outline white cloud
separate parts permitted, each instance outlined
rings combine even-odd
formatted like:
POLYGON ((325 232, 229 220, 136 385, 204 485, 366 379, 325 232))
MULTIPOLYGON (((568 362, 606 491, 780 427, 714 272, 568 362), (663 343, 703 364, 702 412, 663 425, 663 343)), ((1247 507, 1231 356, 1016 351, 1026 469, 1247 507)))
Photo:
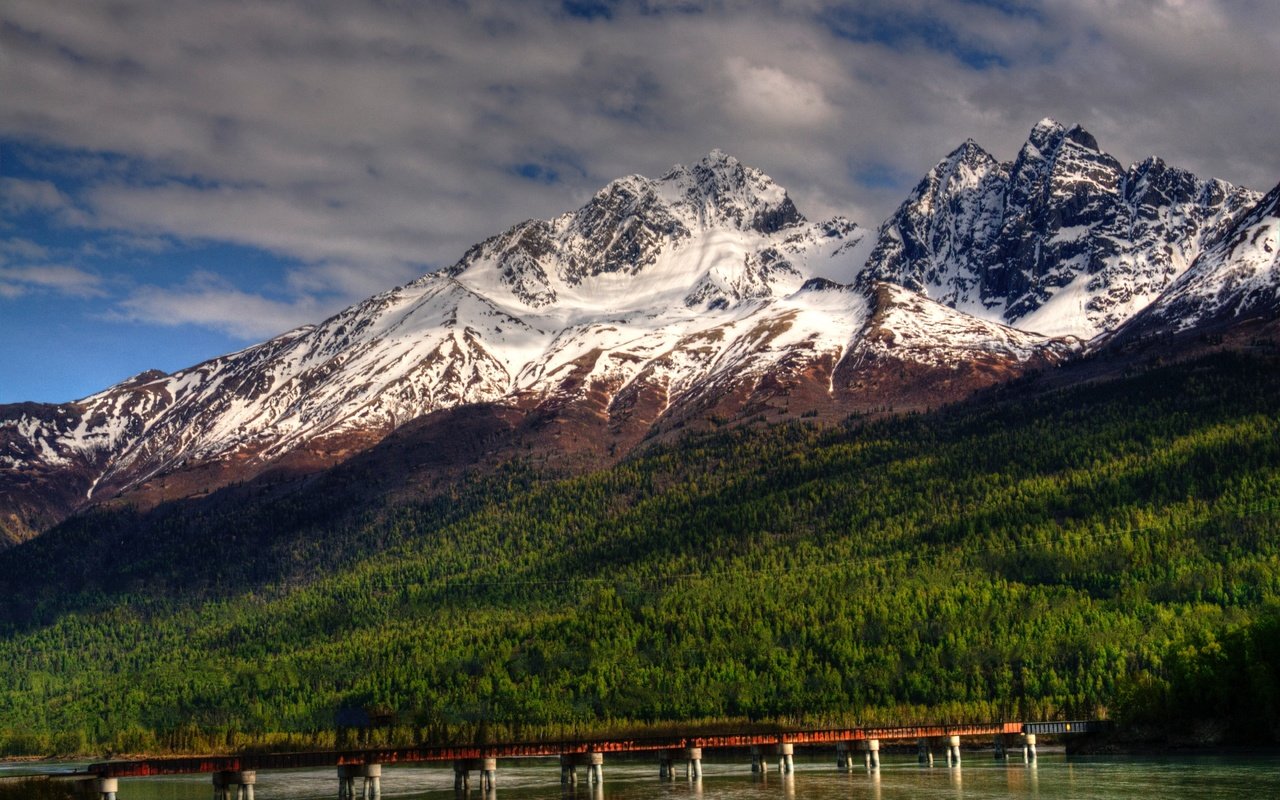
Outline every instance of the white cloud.
POLYGON ((26 260, 43 260, 50 254, 47 248, 31 240, 19 237, 0 239, 0 265, 10 258, 26 260))
POLYGON ((197 325, 219 331, 243 340, 264 339, 314 320, 320 309, 310 300, 291 302, 274 300, 238 289, 217 275, 198 271, 184 284, 171 288, 148 286, 139 288, 117 305, 110 317, 119 320, 167 326, 197 325))
POLYGON ((50 181, 21 179, 9 177, 0 177, 0 210, 7 214, 22 214, 34 212, 53 213, 61 212, 73 206, 73 202, 50 181))
POLYGON ((287 276, 288 297, 259 299, 269 324, 256 328, 229 308, 206 319, 184 303, 197 297, 249 301, 252 291, 206 286, 183 290, 139 289, 128 313, 180 319, 226 330, 277 330, 340 297, 349 300, 457 259, 470 244, 528 217, 547 217, 574 207, 608 179, 635 172, 653 175, 719 147, 774 175, 809 217, 844 213, 872 228, 903 198, 905 186, 860 186, 854 177, 865 170, 917 177, 968 136, 1008 159, 1042 115, 1084 124, 1123 161, 1158 153, 1176 165, 1265 189, 1280 181, 1280 151, 1273 147, 1280 107, 1270 101, 1280 72, 1280 5, 1266 0, 1051 0, 992 4, 930 0, 873 0, 846 7, 826 1, 707 3, 699 12, 634 13, 624 2, 612 20, 570 20, 554 2, 407 4, 314 0, 251 4, 213 0, 130 0, 109 4, 62 0, 9 0, 0 46, 0 135, 71 149, 64 164, 45 164, 91 184, 70 198, 50 182, 4 180, 0 202, 141 241, 214 240, 261 248, 304 262, 287 276), (512 167, 532 163, 558 175, 553 183, 525 180, 512 167))
POLYGON ((52 264, 40 265, 0 266, 0 296, 11 299, 35 292, 47 291, 67 296, 82 298, 102 297, 106 295, 101 277, 72 266, 52 264))
POLYGON ((743 58, 733 57, 728 60, 726 67, 735 88, 736 101, 742 113, 743 122, 750 124, 763 124, 798 128, 824 123, 833 118, 834 111, 826 99, 822 89, 817 83, 794 77, 778 67, 751 64, 743 58))

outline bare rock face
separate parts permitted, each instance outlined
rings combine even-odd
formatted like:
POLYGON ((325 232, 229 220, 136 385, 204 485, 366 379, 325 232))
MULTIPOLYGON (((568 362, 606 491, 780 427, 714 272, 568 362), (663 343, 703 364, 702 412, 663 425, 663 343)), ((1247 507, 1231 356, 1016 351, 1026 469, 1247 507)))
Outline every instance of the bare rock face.
POLYGON ((796 417, 840 418, 854 411, 935 406, 1034 369, 1050 368, 1084 351, 1082 340, 1116 327, 1158 295, 1161 324, 1275 306, 1275 193, 1252 211, 1257 195, 1216 181, 1203 181, 1151 159, 1125 171, 1084 132, 1044 121, 1013 163, 1001 164, 970 141, 942 161, 879 232, 872 252, 862 229, 843 217, 811 223, 772 179, 717 150, 692 167, 676 166, 657 181, 634 175, 610 183, 581 208, 550 220, 527 221, 472 247, 454 266, 360 302, 331 318, 172 374, 148 372, 75 402, 0 406, 0 546, 29 538, 79 510, 110 501, 145 507, 247 481, 315 473, 364 454, 369 469, 397 469, 389 453, 409 452, 446 470, 498 462, 505 446, 564 464, 604 464, 653 439, 719 424, 796 417), (852 287, 825 279, 831 274, 861 275, 852 287))
POLYGON ((1258 200, 1257 193, 1215 180, 1203 180, 1152 157, 1127 169, 1098 148, 1096 139, 1078 126, 1068 129, 1047 118, 1036 125, 1013 163, 1001 163, 970 140, 937 165, 880 230, 862 279, 890 281, 908 286, 953 307, 1026 330, 1088 339, 1115 328, 1155 299, 1258 200))
POLYGON ((1160 298, 1107 338, 1107 344, 1120 344, 1144 337, 1172 336, 1192 332, 1220 332, 1225 328, 1253 322, 1252 327, 1272 329, 1280 318, 1280 186, 1277 186, 1199 255, 1189 269, 1164 292, 1160 298))

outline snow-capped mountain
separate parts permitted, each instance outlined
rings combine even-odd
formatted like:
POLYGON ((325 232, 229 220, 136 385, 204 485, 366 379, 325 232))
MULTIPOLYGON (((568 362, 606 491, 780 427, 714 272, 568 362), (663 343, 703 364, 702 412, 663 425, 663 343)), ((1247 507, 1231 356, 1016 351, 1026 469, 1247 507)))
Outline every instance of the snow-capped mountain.
POLYGON ((462 420, 486 454, 505 448, 597 460, 621 457, 643 441, 729 420, 842 417, 854 411, 928 406, 959 399, 977 389, 1093 351, 1116 330, 1178 330, 1214 320, 1277 312, 1278 189, 1266 196, 1147 160, 1125 171, 1084 130, 1040 122, 1013 163, 1001 163, 970 140, 937 165, 873 238, 844 217, 811 223, 771 178, 716 150, 692 167, 677 166, 657 181, 635 175, 611 182, 579 209, 550 220, 527 221, 472 247, 455 265, 359 303, 320 323, 169 375, 150 371, 74 403, 0 406, 0 544, 29 537, 82 508, 120 496, 144 506, 266 476, 310 474, 374 449, 393 432, 428 430, 425 449, 450 450, 453 423, 462 420), (828 281, 830 274, 859 275, 851 287, 828 281))
POLYGON ((1204 248, 1221 237, 1259 198, 1258 193, 1217 180, 1203 180, 1152 157, 1125 170, 1116 159, 1100 150, 1094 137, 1078 126, 1069 129, 1047 118, 1038 123, 1013 162, 1004 164, 969 140, 930 171, 894 215, 882 225, 862 277, 899 283, 973 315, 1049 335, 1072 335, 1087 339, 1115 328, 1153 301, 1190 266, 1204 248))
POLYGON ((1156 300, 1116 333, 1117 338, 1183 333, 1192 330, 1207 330, 1252 320, 1273 321, 1280 319, 1280 186, 1277 186, 1215 242, 1202 252, 1189 269, 1156 300))
POLYGON ((936 403, 949 391, 965 393, 1030 365, 1061 360, 1076 346, 982 322, 903 290, 872 283, 860 291, 821 280, 823 273, 848 274, 866 258, 865 232, 844 218, 809 223, 772 179, 717 151, 690 168, 677 167, 657 181, 633 175, 610 183, 581 208, 549 221, 528 221, 475 246, 454 266, 363 301, 323 322, 173 374, 146 373, 77 402, 55 406, 19 405, 0 409, 0 501, 11 537, 25 536, 76 508, 123 493, 151 492, 154 500, 204 491, 287 463, 298 469, 318 469, 371 446, 407 422, 448 408, 486 403, 543 415, 570 414, 586 419, 626 449, 648 434, 715 414, 732 416, 767 408, 778 413, 844 409, 913 397, 936 403), (927 391, 922 376, 941 376, 927 391))

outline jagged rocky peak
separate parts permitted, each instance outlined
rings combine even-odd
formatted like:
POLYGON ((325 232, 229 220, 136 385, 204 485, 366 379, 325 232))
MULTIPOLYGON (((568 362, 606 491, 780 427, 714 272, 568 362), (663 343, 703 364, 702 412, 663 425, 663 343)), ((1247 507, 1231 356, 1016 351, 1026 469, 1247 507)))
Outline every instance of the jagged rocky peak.
POLYGON ((1086 205, 1094 193, 1091 189, 1100 190, 1100 194, 1113 194, 1121 188, 1125 172, 1117 160, 1099 150, 1096 139, 1078 124, 1068 130, 1054 120, 1046 118, 1037 123, 1010 170, 1013 202, 1020 205, 1052 202, 1055 196, 1075 195, 1080 205, 1086 205))
POLYGON ((934 299, 985 318, 1050 335, 1073 335, 1086 339, 1115 328, 1157 297, 1189 264, 1257 199, 1257 194, 1219 181, 1205 181, 1152 157, 1127 170, 1079 125, 1068 128, 1047 117, 1036 124, 1012 163, 999 163, 968 141, 927 174, 913 194, 882 227, 859 282, 887 280, 922 291, 934 299))
POLYGON ((1022 154, 1027 154, 1028 148, 1032 148, 1039 153, 1050 153, 1056 149, 1063 139, 1066 129, 1053 118, 1045 117, 1036 123, 1032 128, 1029 134, 1028 139, 1022 150, 1022 154))
POLYGON ((691 167, 676 165, 659 182, 665 196, 671 198, 673 208, 680 210, 703 226, 724 226, 763 233, 771 233, 805 221, 782 187, 758 169, 744 166, 735 158, 717 149, 691 167))
POLYGON ((1175 333, 1191 329, 1233 323, 1252 318, 1280 319, 1280 186, 1277 186, 1199 255, 1193 264, 1159 299, 1138 315, 1116 335, 1121 339, 1158 333, 1175 333))
POLYGON ((860 228, 838 217, 822 225, 808 224, 783 188, 766 175, 717 149, 692 166, 676 165, 657 181, 634 174, 611 182, 577 210, 548 221, 527 221, 472 248, 446 275, 488 297, 502 299, 508 296, 525 309, 546 310, 589 306, 594 309, 635 310, 646 304, 669 306, 672 294, 688 308, 732 305, 742 300, 769 297, 796 289, 804 279, 802 264, 819 250, 829 259, 840 249, 863 238, 860 228))
POLYGON ((970 138, 934 166, 917 185, 898 211, 880 227, 875 245, 858 282, 865 288, 880 280, 888 280, 924 293, 940 302, 955 306, 961 304, 977 283, 982 268, 975 257, 987 247, 999 228, 1008 169, 970 138), (955 220, 964 220, 969 224, 955 225, 955 220))
POLYGON ((1045 117, 1035 124, 1030 132, 1022 153, 1028 157, 1037 153, 1049 158, 1060 149, 1063 144, 1068 142, 1079 147, 1096 152, 1100 152, 1096 138, 1079 124, 1075 124, 1069 129, 1051 117, 1045 117))

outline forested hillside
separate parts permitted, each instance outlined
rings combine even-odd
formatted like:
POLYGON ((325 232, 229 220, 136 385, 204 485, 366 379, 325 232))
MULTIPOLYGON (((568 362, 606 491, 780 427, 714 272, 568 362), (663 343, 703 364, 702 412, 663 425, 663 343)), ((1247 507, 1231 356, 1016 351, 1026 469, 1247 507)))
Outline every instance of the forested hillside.
POLYGON ((564 478, 518 462, 429 501, 372 501, 353 470, 289 491, 242 491, 219 502, 163 509, 145 518, 120 510, 81 518, 0 555, 5 617, 0 649, 0 750, 10 753, 329 745, 339 741, 439 740, 574 735, 680 722, 710 725, 732 720, 802 725, 1104 715, 1146 721, 1228 714, 1235 730, 1274 736, 1280 663, 1273 638, 1280 587, 1280 377, 1275 360, 1223 354, 1110 382, 1046 393, 1025 382, 934 413, 829 427, 765 419, 655 448, 610 469, 564 478), (1187 699, 1221 678, 1272 689, 1224 712, 1187 699))

